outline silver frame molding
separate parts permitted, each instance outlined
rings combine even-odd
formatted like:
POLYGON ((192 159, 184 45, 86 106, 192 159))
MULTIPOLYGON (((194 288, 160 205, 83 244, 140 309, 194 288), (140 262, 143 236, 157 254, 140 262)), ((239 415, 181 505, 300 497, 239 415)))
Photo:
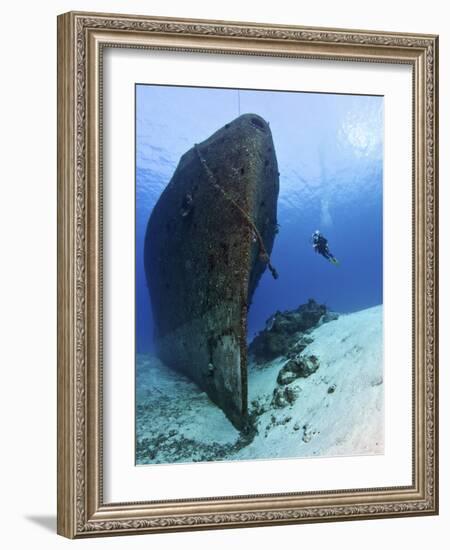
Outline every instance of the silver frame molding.
POLYGON ((70 538, 93 536, 363 519, 438 514, 438 248, 438 36, 262 24, 70 12, 58 17, 58 523, 58 533, 70 538), (102 490, 102 95, 102 51, 104 47, 125 47, 214 53, 409 64, 413 69, 413 177, 411 198, 413 205, 413 343, 413 484, 407 487, 258 495, 170 501, 151 501, 136 503, 104 504, 102 490))

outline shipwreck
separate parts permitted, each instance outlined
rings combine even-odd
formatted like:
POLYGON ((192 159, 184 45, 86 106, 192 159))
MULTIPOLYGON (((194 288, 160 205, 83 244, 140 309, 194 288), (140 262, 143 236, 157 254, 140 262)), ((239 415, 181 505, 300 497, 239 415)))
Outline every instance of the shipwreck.
POLYGON ((268 268, 276 279, 277 275, 270 258, 277 229, 277 202, 279 190, 279 174, 272 136, 268 123, 257 114, 244 114, 227 124, 201 143, 195 145, 182 156, 170 181, 157 202, 148 221, 145 242, 144 261, 155 326, 156 353, 167 366, 182 372, 194 381, 227 416, 239 430, 247 426, 247 317, 253 294, 264 271, 268 268))

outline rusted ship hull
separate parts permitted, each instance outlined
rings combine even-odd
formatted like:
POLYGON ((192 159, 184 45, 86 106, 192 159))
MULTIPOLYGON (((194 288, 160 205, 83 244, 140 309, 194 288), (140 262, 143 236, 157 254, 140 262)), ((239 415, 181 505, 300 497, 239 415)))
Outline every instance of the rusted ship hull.
POLYGON ((253 293, 264 270, 269 266, 275 274, 269 260, 277 227, 276 213, 279 184, 278 167, 269 125, 259 115, 247 114, 236 119, 182 156, 171 180, 154 207, 147 226, 144 256, 146 274, 155 325, 155 340, 159 357, 167 365, 186 374, 221 408, 237 428, 244 428, 247 418, 247 314, 253 293))

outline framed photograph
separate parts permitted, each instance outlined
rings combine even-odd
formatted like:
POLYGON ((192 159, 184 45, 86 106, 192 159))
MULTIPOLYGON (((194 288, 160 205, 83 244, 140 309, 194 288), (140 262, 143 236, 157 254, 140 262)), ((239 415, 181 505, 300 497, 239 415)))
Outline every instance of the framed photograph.
POLYGON ((107 535, 437 514, 438 510, 438 288, 437 271, 438 37, 429 35, 71 12, 58 17, 58 533, 71 538, 107 535))

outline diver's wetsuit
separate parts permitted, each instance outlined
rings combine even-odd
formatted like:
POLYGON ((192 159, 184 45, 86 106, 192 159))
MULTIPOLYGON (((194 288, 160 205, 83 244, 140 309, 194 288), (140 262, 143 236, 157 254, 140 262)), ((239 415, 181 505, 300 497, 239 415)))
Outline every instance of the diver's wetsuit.
POLYGON ((316 252, 320 254, 328 260, 332 260, 335 259, 333 255, 329 250, 328 246, 328 242, 326 238, 319 234, 320 235, 314 235, 313 238, 313 246, 316 252))

